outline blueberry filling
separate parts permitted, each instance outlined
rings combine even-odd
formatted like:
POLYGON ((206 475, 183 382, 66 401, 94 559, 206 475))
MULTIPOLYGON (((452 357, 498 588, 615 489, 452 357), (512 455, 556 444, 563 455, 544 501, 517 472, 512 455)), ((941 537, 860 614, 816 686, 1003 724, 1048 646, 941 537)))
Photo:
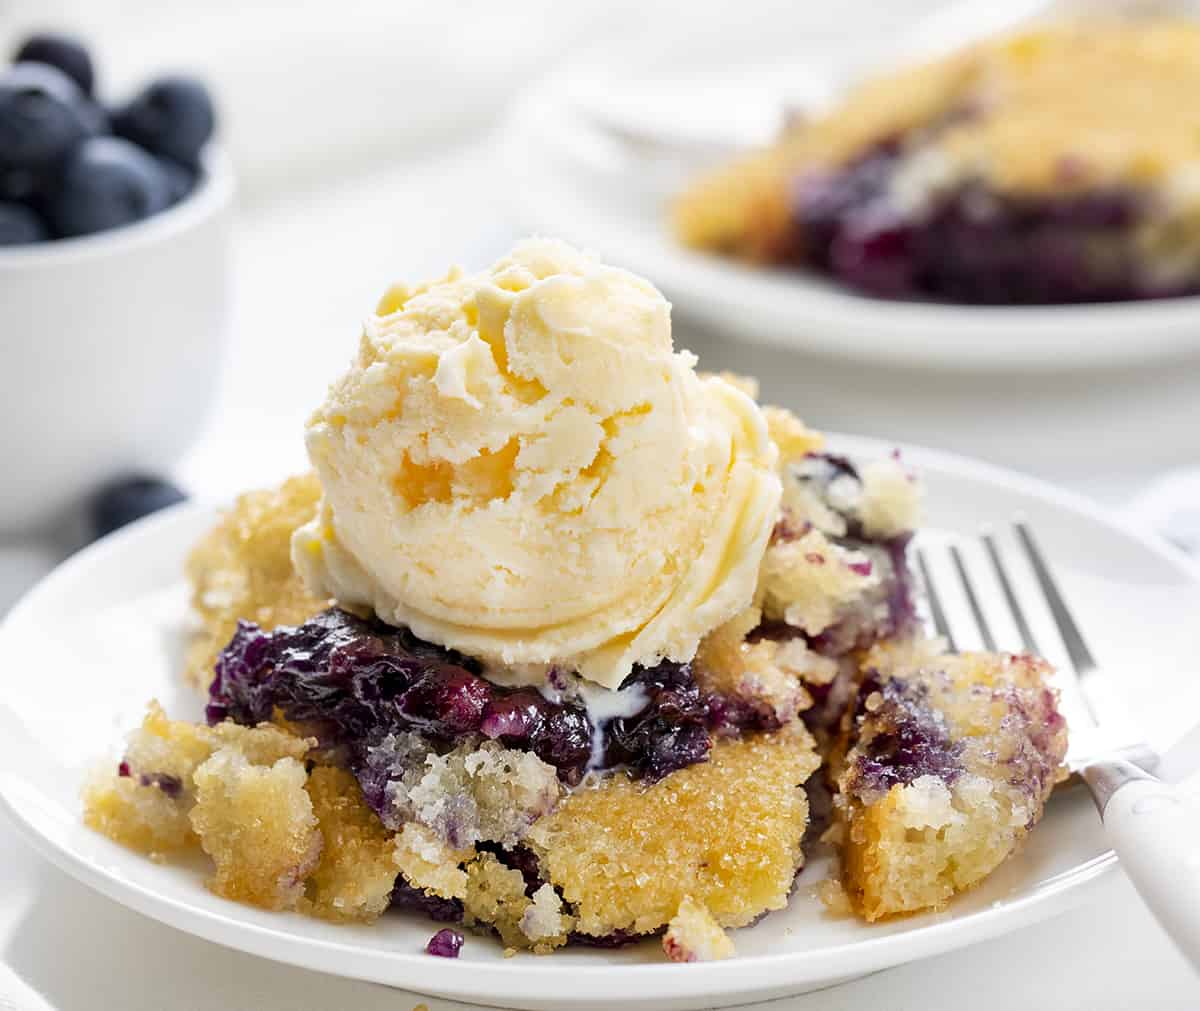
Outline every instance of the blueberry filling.
POLYGON ((418 761, 431 751, 443 753, 464 740, 494 739, 511 749, 530 751, 556 769, 562 781, 575 785, 589 768, 627 767, 634 776, 652 781, 706 758, 709 748, 710 701, 698 690, 689 665, 666 662, 634 671, 621 687, 642 686, 647 702, 636 715, 610 720, 602 728, 598 764, 593 753, 593 726, 583 705, 572 700, 552 701, 533 688, 505 689, 485 680, 476 661, 418 639, 409 632, 331 608, 300 626, 267 633, 244 621, 218 660, 206 715, 211 725, 227 718, 249 726, 271 719, 277 713, 315 735, 330 759, 344 765, 357 775, 370 805, 382 815, 386 806, 385 785, 395 772, 370 760, 387 750, 377 746, 406 732, 424 747, 418 761))
POLYGON ((591 751, 592 725, 587 715, 581 708, 567 704, 551 702, 535 689, 521 689, 508 693, 489 687, 491 694, 478 728, 483 736, 499 741, 508 747, 533 751, 540 758, 558 769, 563 779, 569 782, 577 782, 589 760, 591 751))
POLYGON ((708 699, 708 726, 717 736, 724 737, 737 736, 745 732, 778 730, 781 724, 777 711, 769 705, 751 699, 722 695, 711 695, 708 699))
POLYGON ((402 877, 397 877, 390 899, 390 909, 419 912, 437 922, 458 923, 463 920, 463 906, 459 899, 447 899, 428 894, 412 886, 402 877))
POLYGON ((606 743, 604 767, 626 766, 640 777, 653 782, 676 770, 705 760, 711 746, 707 725, 710 715, 710 701, 703 697, 692 675, 690 665, 663 662, 652 668, 637 668, 622 685, 622 690, 640 684, 649 699, 647 706, 634 716, 614 719, 604 726, 606 743))
POLYGON ((523 878, 526 897, 532 898, 535 892, 547 882, 541 876, 539 862, 536 854, 525 846, 519 845, 507 849, 495 843, 485 841, 476 845, 478 850, 492 853, 505 866, 520 872, 523 878))
POLYGON ((996 194, 980 181, 969 180, 931 198, 926 208, 906 211, 894 198, 896 178, 909 159, 938 129, 926 129, 906 138, 889 138, 840 168, 799 177, 792 187, 792 214, 798 240, 789 245, 798 261, 868 294, 894 298, 924 298, 979 304, 1044 304, 1126 300, 1194 293, 1197 280, 1166 282, 1149 277, 1136 249, 1137 234, 1157 210, 1146 193, 1126 187, 1050 196, 996 194))
POLYGON ((943 716, 929 705, 925 686, 892 679, 881 682, 875 673, 868 673, 860 689, 855 717, 859 735, 852 757, 848 791, 859 796, 885 793, 896 785, 908 785, 922 776, 933 776, 951 785, 961 773, 961 742, 952 741, 943 716))

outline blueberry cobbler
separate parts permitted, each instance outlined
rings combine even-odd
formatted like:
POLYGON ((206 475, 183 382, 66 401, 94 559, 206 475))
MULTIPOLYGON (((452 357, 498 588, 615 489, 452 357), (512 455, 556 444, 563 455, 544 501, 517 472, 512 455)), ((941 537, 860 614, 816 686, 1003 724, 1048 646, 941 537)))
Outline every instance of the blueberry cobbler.
POLYGON ((675 204, 676 234, 689 246, 771 264, 808 267, 874 296, 1001 304, 1113 301, 1189 294, 1200 290, 1200 118, 1194 98, 1200 83, 1200 26, 1185 22, 1144 20, 1050 25, 975 45, 939 60, 866 83, 827 115, 791 127, 777 144, 699 182, 675 204))
POLYGON ((392 910, 426 915, 439 924, 426 951, 456 957, 466 928, 496 935, 506 949, 544 952, 568 944, 614 947, 655 935, 676 962, 726 957, 734 951, 728 933, 786 905, 804 861, 810 794, 836 792, 831 836, 841 841, 845 873, 829 900, 871 919, 940 906, 1002 862, 1040 816, 1065 754, 1065 732, 1045 665, 1029 657, 944 655, 920 633, 906 552, 920 515, 921 488, 897 456, 858 462, 824 451, 821 438, 784 409, 758 406, 749 380, 697 373, 693 356, 673 350, 668 304, 651 285, 553 241, 526 241, 487 271, 389 291, 366 324, 357 357, 307 425, 312 473, 242 497, 195 548, 188 566, 198 624, 187 675, 207 696, 206 723, 173 721, 153 702, 118 763, 100 769, 84 790, 87 824, 157 859, 195 849, 211 858, 210 889, 230 899, 342 921, 371 921, 392 910))

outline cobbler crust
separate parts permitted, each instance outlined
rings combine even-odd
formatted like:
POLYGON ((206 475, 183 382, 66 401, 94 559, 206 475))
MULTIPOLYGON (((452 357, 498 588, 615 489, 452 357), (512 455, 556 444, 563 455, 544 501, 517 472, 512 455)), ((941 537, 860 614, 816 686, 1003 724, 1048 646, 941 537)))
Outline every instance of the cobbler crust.
POLYGON ((192 605, 202 627, 190 645, 185 676, 199 690, 207 690, 217 656, 233 635, 239 620, 252 621, 268 631, 280 625, 298 624, 330 605, 328 601, 313 597, 304 586, 291 563, 290 544, 292 532, 315 515, 321 492, 316 476, 311 473, 290 478, 276 489, 254 491, 241 495, 213 529, 195 546, 187 561, 187 573, 193 588, 192 605))
POLYGON ((682 769, 648 788, 618 773, 577 791, 532 827, 526 843, 537 853, 542 870, 578 911, 578 931, 598 937, 620 931, 651 933, 669 922, 686 896, 704 905, 720 926, 744 926, 766 910, 783 908, 803 858, 800 845, 809 811, 802 785, 821 763, 810 735, 795 721, 778 732, 716 743, 708 761, 682 769))
POLYGON ((357 783, 351 774, 339 768, 319 766, 310 771, 306 786, 322 838, 319 862, 305 881, 304 897, 298 905, 305 912, 328 920, 370 922, 388 908, 400 861, 398 843, 364 802, 357 783))

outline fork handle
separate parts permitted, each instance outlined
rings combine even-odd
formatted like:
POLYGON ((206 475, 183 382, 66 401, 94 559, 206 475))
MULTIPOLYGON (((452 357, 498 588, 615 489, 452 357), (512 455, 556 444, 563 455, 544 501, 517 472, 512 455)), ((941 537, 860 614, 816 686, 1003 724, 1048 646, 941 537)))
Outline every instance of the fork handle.
POLYGON ((1117 854, 1122 867, 1153 914, 1196 969, 1200 971, 1200 798, 1159 780, 1126 761, 1118 759, 1091 764, 1082 772, 1100 811, 1109 842, 1117 854))

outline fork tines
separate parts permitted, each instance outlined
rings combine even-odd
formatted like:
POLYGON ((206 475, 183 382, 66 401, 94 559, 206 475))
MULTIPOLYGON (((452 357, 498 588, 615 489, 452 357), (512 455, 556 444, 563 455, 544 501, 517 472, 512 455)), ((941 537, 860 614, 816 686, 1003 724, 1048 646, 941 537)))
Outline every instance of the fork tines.
MULTIPOLYGON (((995 589, 973 576, 961 543, 950 543, 947 554, 957 577, 958 595, 966 605, 958 611, 970 614, 975 633, 985 649, 995 652, 998 640, 995 629, 1010 622, 1023 652, 1042 655, 1026 606, 1031 599, 1026 596, 1024 605, 994 531, 986 528, 978 538, 994 579, 995 589)), ((1013 523, 1013 536, 1026 560, 1045 607, 1061 639, 1069 664, 1064 673, 1074 676, 1081 690, 1088 678, 1097 672, 1098 666, 1027 522, 1021 518, 1013 523)), ((950 621, 951 587, 935 576, 937 569, 930 547, 921 547, 917 552, 917 564, 926 590, 930 615, 936 633, 946 639, 952 652, 959 649, 950 621)), ((1077 693, 1088 718, 1094 723, 1095 717, 1085 691, 1077 693)))

